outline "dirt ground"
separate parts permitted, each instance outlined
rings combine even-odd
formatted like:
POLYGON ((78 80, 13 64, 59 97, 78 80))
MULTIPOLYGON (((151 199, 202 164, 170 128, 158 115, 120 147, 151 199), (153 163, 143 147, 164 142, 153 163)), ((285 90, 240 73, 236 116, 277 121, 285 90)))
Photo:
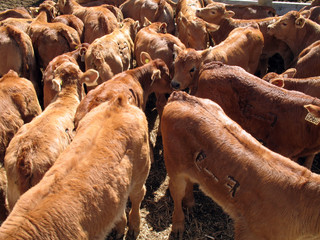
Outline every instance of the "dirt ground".
MULTIPOLYGON (((157 136, 156 130, 151 135, 154 147, 154 162, 151 169, 149 177, 146 184, 147 188, 147 192, 141 207, 141 231, 137 239, 140 240, 152 240, 175 239, 171 234, 171 217, 173 209, 173 203, 168 190, 168 179, 165 168, 163 159, 161 138, 157 136)), ((220 207, 202 193, 196 185, 194 190, 196 203, 195 207, 191 210, 185 209, 186 217, 186 231, 183 239, 190 240, 233 240, 233 221, 224 213, 220 207)), ((0 10, 4 10, 20 6, 28 7, 33 6, 38 6, 43 0, 0 0, 0 10)), ((150 128, 154 127, 152 124, 155 120, 155 126, 157 125, 156 111, 152 106, 148 106, 147 116, 151 123, 150 128)), ((312 171, 319 173, 319 158, 317 158, 312 171)), ((110 240, 114 239, 113 233, 106 239, 110 240)), ((130 204, 128 203, 128 211, 130 204)))

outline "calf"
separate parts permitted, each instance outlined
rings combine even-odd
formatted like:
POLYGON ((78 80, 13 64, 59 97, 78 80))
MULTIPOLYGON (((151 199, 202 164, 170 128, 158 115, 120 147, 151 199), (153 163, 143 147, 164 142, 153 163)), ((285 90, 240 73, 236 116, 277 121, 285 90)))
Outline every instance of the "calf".
POLYGON ((170 75, 173 76, 174 68, 174 63, 173 65, 174 57, 174 44, 178 46, 179 48, 184 50, 185 46, 180 40, 180 39, 170 34, 166 31, 167 24, 158 22, 152 23, 150 22, 148 26, 146 26, 139 31, 136 36, 134 46, 134 51, 136 60, 138 66, 142 66, 144 63, 141 61, 140 56, 142 52, 147 52, 152 59, 160 58, 165 62, 168 67, 170 71, 170 75))
POLYGON ((305 78, 293 78, 294 74, 297 71, 293 68, 288 69, 288 70, 281 74, 271 73, 264 77, 264 79, 268 81, 274 85, 285 88, 285 89, 299 91, 311 96, 315 97, 320 99, 320 76, 305 78))
POLYGON ((296 71, 295 77, 300 78, 312 77, 316 76, 320 76, 320 68, 316 67, 313 66, 317 65, 320 61, 320 40, 319 40, 315 42, 314 42, 304 49, 302 51, 291 65, 291 67, 295 67, 296 71))
POLYGON ((20 196, 30 188, 39 182, 45 173, 53 164, 59 155, 70 143, 72 139, 72 132, 74 128, 74 116, 82 96, 82 87, 83 83, 92 83, 97 79, 98 73, 94 70, 89 70, 83 74, 76 63, 64 63, 56 69, 54 79, 52 80, 53 86, 58 92, 57 96, 50 105, 48 105, 44 111, 30 122, 22 126, 11 140, 7 148, 4 161, 4 165, 6 170, 8 183, 7 192, 8 207, 11 210, 20 196))
POLYGON ((178 38, 184 43, 186 47, 191 48, 198 50, 202 50, 206 48, 211 45, 209 33, 213 32, 217 30, 216 24, 209 24, 208 22, 204 21, 196 16, 196 12, 198 9, 203 7, 203 0, 197 0, 196 1, 190 0, 180 0, 177 5, 176 14, 176 22, 177 26, 178 38))
POLYGON ((110 33, 117 28, 119 24, 115 15, 107 8, 102 6, 90 7, 84 7, 82 6, 74 0, 57 0, 57 6, 59 10, 62 14, 71 14, 76 16, 82 20, 84 24, 84 42, 88 43, 92 43, 95 39, 103 36, 110 33))
POLYGON ((80 39, 81 42, 83 42, 84 36, 83 34, 84 30, 84 24, 81 19, 75 16, 76 15, 68 14, 64 14, 56 17, 52 20, 53 23, 58 22, 64 23, 65 24, 73 28, 78 32, 80 39))
POLYGON ((320 139, 318 121, 308 113, 304 106, 311 105, 316 109, 320 107, 320 100, 296 91, 290 91, 274 86, 247 72, 244 69, 237 66, 229 66, 216 61, 203 66, 198 79, 195 96, 211 99, 221 106, 229 117, 238 123, 247 131, 273 151, 277 152, 296 161, 300 158, 305 157, 304 165, 310 169, 313 161, 314 155, 320 151, 320 139))
MULTIPOLYGON (((46 108, 55 97, 57 94, 59 89, 57 89, 53 87, 54 85, 53 81, 55 78, 56 69, 62 65, 63 64, 69 62, 80 65, 79 66, 81 71, 85 72, 85 54, 88 48, 89 44, 85 43, 82 44, 78 46, 77 46, 75 50, 71 52, 66 53, 59 55, 49 62, 48 66, 46 68, 43 73, 43 107, 46 108)), ((85 94, 83 90, 81 99, 85 94)))
POLYGON ((60 155, 54 164, 44 176, 40 182, 21 196, 9 216, 0 228, 0 239, 50 239, 54 240, 63 239, 104 239, 115 225, 120 236, 124 234, 126 223, 126 208, 127 198, 130 197, 131 205, 131 210, 129 214, 129 228, 128 233, 137 238, 140 225, 140 205, 146 191, 144 185, 150 169, 150 152, 148 138, 148 124, 144 113, 138 108, 128 103, 128 99, 123 95, 100 105, 87 114, 81 121, 73 141, 60 155))
POLYGON ((146 17, 150 22, 164 22, 167 24, 169 33, 173 34, 175 33, 174 16, 174 12, 172 6, 165 0, 128 0, 119 6, 125 18, 131 18, 139 21, 141 27, 143 26, 146 17))
POLYGON ((35 48, 35 53, 38 60, 38 64, 40 68, 45 68, 53 58, 61 54, 74 50, 76 46, 80 44, 80 37, 78 33, 75 29, 64 24, 59 22, 51 23, 47 22, 47 15, 45 11, 41 11, 34 21, 30 25, 27 32, 30 37, 35 48))
POLYGON ((18 28, 9 24, 0 26, 0 53, 6 60, 0 64, 0 76, 2 76, 10 70, 17 72, 20 76, 28 79, 32 82, 37 93, 40 98, 42 96, 40 88, 40 73, 37 65, 32 42, 29 36, 18 28))
POLYGON ((311 44, 320 39, 320 26, 313 21, 306 18, 300 13, 296 11, 291 11, 280 17, 277 21, 273 23, 268 26, 268 33, 285 42, 289 46, 295 57, 297 57, 300 53, 300 52, 311 44))
POLYGON ((134 20, 130 18, 128 18, 123 21, 123 26, 120 28, 115 30, 111 33, 99 38, 95 39, 89 46, 85 56, 85 61, 86 69, 92 68, 98 71, 100 76, 98 80, 98 85, 112 78, 116 74, 133 68, 133 58, 134 44, 135 36, 138 30, 139 26, 139 22, 134 20))
POLYGON ((276 15, 276 11, 273 7, 253 4, 246 5, 230 4, 226 4, 225 8, 229 11, 233 11, 235 13, 234 14, 233 18, 238 19, 261 19, 271 17, 275 17, 276 15))
POLYGON ((142 109, 145 110, 147 100, 150 94, 154 92, 158 94, 170 93, 172 90, 170 86, 169 70, 165 63, 160 59, 150 60, 152 59, 145 59, 145 55, 142 53, 143 62, 147 62, 145 65, 117 74, 112 78, 96 87, 95 89, 91 90, 81 102, 77 109, 75 117, 75 127, 77 128, 80 120, 90 111, 103 102, 108 101, 114 96, 122 93, 127 95, 132 103, 142 109))
POLYGON ((9 9, 0 12, 0 21, 1 21, 8 18, 22 18, 31 19, 32 17, 28 11, 23 7, 18 7, 13 9, 9 9))
POLYGON ((247 71, 251 73, 255 73, 258 65, 258 61, 260 57, 263 46, 263 36, 258 28, 249 27, 245 28, 237 28, 233 30, 225 41, 214 47, 204 50, 197 50, 189 48, 182 50, 175 46, 175 48, 178 53, 174 63, 174 76, 171 83, 172 87, 180 89, 184 89, 190 87, 192 92, 194 92, 194 87, 198 78, 201 65, 213 61, 220 61, 230 65, 235 65, 243 67, 247 71))
POLYGON ((192 184, 197 183, 204 192, 219 205, 234 221, 235 240, 253 240, 264 239, 283 240, 316 239, 320 238, 319 226, 317 220, 319 216, 320 177, 316 174, 263 146, 235 122, 229 118, 219 105, 212 101, 191 96, 181 92, 174 92, 169 99, 163 113, 161 124, 166 169, 170 178, 169 187, 174 203, 172 231, 182 236, 184 229, 184 215, 182 207, 182 200, 190 207, 194 205, 194 200, 192 192, 192 184))
MULTIPOLYGON (((210 32, 210 36, 211 36, 214 43, 217 44, 225 40, 232 30, 239 27, 255 26, 257 23, 259 26, 259 28, 263 35, 264 39, 264 45, 260 59, 259 74, 262 76, 266 74, 268 70, 268 60, 277 53, 280 54, 283 59, 284 63, 284 68, 287 68, 293 60, 293 54, 290 49, 288 45, 283 41, 275 37, 268 34, 268 26, 272 23, 276 21, 279 17, 268 17, 270 18, 243 20, 245 19, 222 18, 219 25, 219 30, 210 32)), ((200 17, 205 20, 210 20, 210 14, 206 15, 200 17)))
POLYGON ((197 17, 204 19, 208 22, 216 24, 220 24, 221 19, 226 18, 230 18, 234 16, 235 14, 234 12, 226 9, 226 4, 218 2, 213 2, 201 8, 197 8, 195 13, 197 17))
POLYGON ((31 82, 24 78, 20 78, 17 73, 11 70, 0 79, 0 124, 0 165, 2 165, 4 161, 4 158, 7 146, 20 127, 24 124, 29 122, 35 117, 41 113, 41 108, 34 88, 31 82))

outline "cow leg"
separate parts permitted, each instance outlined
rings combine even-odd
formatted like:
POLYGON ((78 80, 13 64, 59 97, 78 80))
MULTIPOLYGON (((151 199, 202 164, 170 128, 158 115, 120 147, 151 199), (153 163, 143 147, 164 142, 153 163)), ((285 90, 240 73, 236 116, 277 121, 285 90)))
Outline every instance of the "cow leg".
POLYGON ((123 213, 120 219, 116 224, 115 229, 117 233, 116 238, 117 239, 123 239, 124 234, 125 232, 125 228, 127 224, 127 220, 125 211, 123 211, 123 213))
POLYGON ((185 218, 182 206, 182 201, 185 195, 186 187, 187 187, 187 183, 186 179, 182 176, 178 176, 172 177, 171 175, 170 179, 169 186, 171 197, 173 198, 174 204, 174 209, 172 217, 172 231, 176 236, 177 234, 181 240, 183 235, 184 229, 184 218, 185 218))
POLYGON ((130 194, 131 208, 129 215, 129 235, 135 238, 138 236, 140 229, 140 209, 141 203, 145 195, 146 191, 145 185, 143 184, 141 188, 141 185, 133 188, 130 194))
POLYGON ((187 208, 191 208, 194 207, 195 203, 193 191, 193 183, 189 180, 186 179, 186 183, 185 196, 183 199, 183 203, 187 208))
POLYGON ((303 164, 306 168, 311 169, 315 155, 316 154, 314 154, 307 156, 305 159, 304 164, 303 164))

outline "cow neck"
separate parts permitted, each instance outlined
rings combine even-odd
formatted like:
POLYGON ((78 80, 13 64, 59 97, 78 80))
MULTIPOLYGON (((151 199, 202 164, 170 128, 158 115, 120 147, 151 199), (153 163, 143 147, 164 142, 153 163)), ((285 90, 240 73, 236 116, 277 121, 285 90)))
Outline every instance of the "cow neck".
POLYGON ((71 85, 63 86, 61 90, 57 95, 55 99, 52 103, 52 104, 55 103, 55 105, 62 106, 77 105, 80 103, 81 97, 81 86, 80 88, 74 84, 71 85))
POLYGON ((291 50, 294 52, 295 56, 298 56, 302 50, 310 45, 315 42, 315 41, 320 39, 320 26, 316 23, 308 19, 306 19, 305 26, 297 31, 295 37, 288 44, 291 50), (303 43, 301 44, 296 45, 298 44, 297 43, 303 43))
POLYGON ((136 68, 135 75, 134 73, 133 77, 140 85, 143 91, 143 98, 142 109, 144 109, 148 96, 152 93, 153 90, 151 84, 152 86, 152 82, 151 78, 153 71, 152 73, 152 68, 150 64, 147 64, 140 67, 136 68))

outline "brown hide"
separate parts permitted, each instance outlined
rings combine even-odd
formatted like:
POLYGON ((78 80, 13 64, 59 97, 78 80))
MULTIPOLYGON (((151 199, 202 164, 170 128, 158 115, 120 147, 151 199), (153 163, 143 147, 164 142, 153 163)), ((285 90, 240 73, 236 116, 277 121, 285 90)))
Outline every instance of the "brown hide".
POLYGON ((52 22, 60 22, 65 24, 73 28, 78 32, 81 42, 83 42, 83 38, 84 24, 81 19, 71 14, 65 14, 58 16, 53 19, 52 22))
MULTIPOLYGON (((263 19, 255 19, 247 20, 241 19, 225 18, 221 19, 219 26, 220 26, 218 30, 210 33, 211 38, 216 45, 225 40, 232 30, 239 27, 245 27, 254 25, 258 24, 259 28, 263 35, 264 39, 264 45, 260 61, 259 71, 262 76, 267 73, 267 69, 268 59, 277 53, 280 54, 284 61, 285 68, 287 68, 293 59, 293 54, 290 49, 288 45, 283 41, 272 36, 267 32, 268 25, 276 21, 280 17, 271 17, 263 19)), ((203 16, 203 19, 206 20, 206 16, 203 16)))
POLYGON ((173 221, 172 229, 174 233, 179 233, 181 238, 184 230, 184 215, 182 207, 182 199, 189 207, 195 204, 192 192, 192 183, 197 183, 204 192, 218 204, 234 221, 235 240, 258 240, 262 239, 283 240, 316 239, 320 238, 320 233, 318 224, 319 214, 319 190, 320 177, 316 174, 282 156, 271 151, 263 146, 226 115, 220 106, 212 101, 191 96, 183 92, 173 92, 163 112, 161 124, 166 169, 170 178, 169 189, 174 202, 173 221))
POLYGON ((314 42, 304 49, 302 51, 298 56, 296 60, 296 61, 290 66, 295 68, 296 72, 295 77, 298 78, 302 78, 320 76, 320 68, 317 66, 320 66, 320 40, 319 40, 315 42, 314 42))
POLYGON ((115 15, 107 8, 102 6, 88 7, 84 7, 80 5, 80 4, 73 0, 57 0, 57 6, 62 14, 71 14, 76 16, 82 20, 84 24, 84 43, 92 43, 95 39, 103 36, 110 33, 117 28, 119 24, 115 15))
POLYGON ((260 57, 263 46, 263 37, 259 29, 250 27, 245 28, 237 28, 233 30, 225 41, 214 47, 204 50, 197 50, 189 48, 183 50, 177 49, 178 54, 174 62, 174 76, 171 83, 172 87, 179 89, 184 89, 188 87, 192 89, 197 80, 200 67, 207 62, 216 61, 220 61, 230 65, 235 65, 240 66, 247 70, 248 72, 255 73, 258 65, 258 61, 260 57))
MULTIPOLYGON (((84 63, 85 55, 89 45, 90 44, 84 43, 80 45, 73 51, 59 55, 52 60, 51 60, 43 73, 43 102, 44 108, 46 108, 58 93, 58 89, 53 88, 53 82, 52 82, 55 77, 55 70, 64 63, 69 62, 74 63, 79 65, 80 68, 84 73, 85 69, 84 63)), ((82 97, 83 95, 84 97, 85 93, 83 90, 82 97)))
POLYGON ((35 90, 31 82, 27 79, 18 77, 17 73, 11 70, 0 79, 0 99, 1 97, 0 106, 0 133, 1 137, 0 144, 0 163, 3 164, 5 152, 8 145, 10 141, 14 135, 22 125, 29 122, 36 116, 41 113, 41 108, 39 104, 35 90))
POLYGON ((156 59, 144 65, 131 70, 125 71, 116 75, 111 79, 101 84, 87 94, 78 107, 75 117, 75 127, 77 127, 81 119, 91 110, 102 103, 111 99, 121 93, 125 94, 129 99, 131 103, 144 110, 145 108, 148 97, 153 92, 162 94, 171 92, 169 74, 169 70, 165 64, 161 59, 156 59))
POLYGON ((0 239, 50 239, 54 240, 69 239, 96 239, 103 240, 115 225, 120 236, 125 233, 126 219, 125 211, 128 196, 133 207, 129 215, 129 232, 136 237, 139 233, 140 223, 140 205, 146 191, 144 185, 150 169, 150 154, 148 138, 148 125, 144 113, 138 108, 129 104, 126 97, 116 97, 113 101, 102 104, 91 111, 81 122, 72 143, 61 154, 39 183, 23 194, 4 223, 0 226, 0 239))
POLYGON ((306 120, 308 112, 304 106, 309 104, 313 105, 320 106, 320 100, 296 91, 290 91, 280 88, 268 83, 236 66, 230 66, 217 62, 213 62, 204 66, 201 71, 199 77, 197 90, 195 96, 211 99, 221 106, 229 117, 238 123, 247 131, 264 144, 268 148, 285 156, 297 161, 299 157, 310 157, 304 166, 311 167, 314 154, 320 152, 320 143, 319 126, 314 123, 306 120))
POLYGON ((95 39, 89 46, 85 56, 85 61, 86 69, 92 68, 98 71, 100 76, 98 80, 98 85, 112 78, 116 74, 133 68, 133 58, 134 44, 135 36, 138 30, 139 22, 134 20, 130 18, 128 18, 123 21, 123 26, 120 28, 115 30, 111 33, 99 38, 95 39))
POLYGON ((175 32, 174 19, 174 12, 170 4, 167 3, 166 0, 128 0, 121 4, 119 8, 120 8, 123 14, 124 18, 131 18, 139 21, 141 27, 144 23, 146 18, 152 22, 164 22, 167 24, 168 32, 172 34, 176 33, 175 32))
POLYGON ((3 61, 0 65, 0 76, 2 76, 10 70, 17 72, 20 76, 28 79, 32 82, 37 93, 40 98, 41 95, 39 75, 40 77, 40 73, 37 67, 36 60, 33 47, 32 42, 29 36, 18 28, 9 24, 0 27, 0 54, 7 61, 3 61))
POLYGON ((1 21, 8 18, 22 18, 31 19, 32 17, 27 10, 23 7, 18 7, 13 9, 9 9, 0 12, 0 21, 1 21))
POLYGON ((43 112, 36 117, 30 122, 22 126, 11 140, 7 148, 4 163, 7 175, 8 186, 7 190, 8 208, 11 211, 19 197, 30 188, 38 183, 46 172, 53 164, 63 150, 69 145, 72 140, 74 125, 74 117, 76 110, 81 100, 83 83, 96 80, 98 76, 97 72, 93 70, 89 70, 84 73, 80 70, 77 64, 71 63, 64 63, 56 69, 53 81, 56 88, 59 88, 59 92, 53 101, 47 106, 43 112))
POLYGON ((6 199, 7 181, 6 174, 5 170, 3 166, 1 166, 0 169, 0 224, 5 220, 8 215, 7 205, 6 204, 5 199, 6 199))
POLYGON ((263 79, 277 86, 282 87, 289 90, 293 90, 302 92, 306 94, 320 99, 320 76, 305 78, 295 78, 296 69, 292 68, 288 69, 288 70, 281 74, 276 74, 278 73, 271 72, 264 76, 263 79))
POLYGON ((170 71, 170 75, 173 76, 174 71, 174 67, 173 63, 174 59, 174 44, 182 49, 186 49, 184 45, 180 40, 180 39, 166 32, 166 24, 164 23, 156 22, 149 25, 143 28, 137 33, 134 45, 134 51, 136 60, 138 66, 142 66, 144 64, 140 58, 141 52, 145 52, 149 53, 150 57, 153 59, 160 58, 165 62, 168 67, 170 71))
POLYGON ((27 32, 31 39, 33 44, 38 62, 39 67, 46 69, 45 68, 53 58, 64 53, 74 50, 76 46, 80 44, 80 37, 78 33, 75 29, 64 24, 59 22, 51 23, 47 22, 47 15, 43 10, 37 17, 30 25, 27 32))
POLYGON ((227 11, 226 6, 226 4, 218 2, 214 2, 207 5, 205 7, 199 8, 196 9, 196 16, 203 19, 208 22, 216 24, 219 24, 222 18, 229 18, 234 16, 234 12, 232 11, 227 11))
POLYGON ((226 4, 226 9, 235 13, 233 17, 233 18, 238 19, 260 19, 265 18, 272 17, 276 16, 276 11, 273 7, 267 6, 250 4, 250 5, 227 4, 226 4))
POLYGON ((273 23, 268 26, 268 33, 285 42, 289 46, 295 57, 299 55, 301 51, 307 47, 311 44, 320 39, 320 26, 316 23, 304 17, 303 15, 296 11, 291 11, 280 17, 277 21, 273 23))

